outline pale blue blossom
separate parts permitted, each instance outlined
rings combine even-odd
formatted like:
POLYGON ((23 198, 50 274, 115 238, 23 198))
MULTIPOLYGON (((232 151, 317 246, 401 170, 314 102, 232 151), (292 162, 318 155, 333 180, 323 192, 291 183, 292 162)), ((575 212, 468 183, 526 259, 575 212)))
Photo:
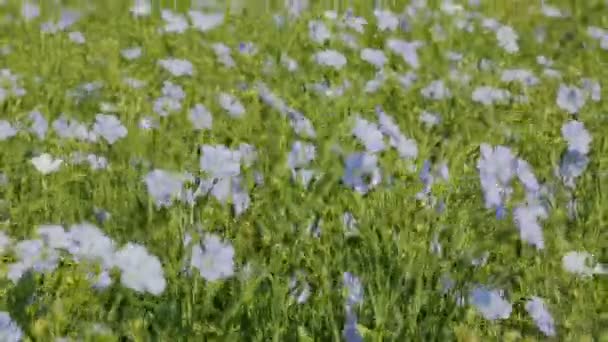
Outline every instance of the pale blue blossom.
POLYGON ((399 18, 395 14, 388 10, 379 10, 374 10, 374 15, 376 18, 377 26, 379 31, 394 31, 398 28, 399 24, 399 18))
POLYGON ((77 120, 69 118, 66 115, 62 114, 59 118, 52 122, 52 126, 54 130, 58 135, 60 137, 66 139, 74 139, 83 141, 96 142, 98 137, 94 131, 90 131, 85 124, 77 121, 77 120))
POLYGON ((421 95, 428 99, 435 100, 450 99, 452 95, 449 89, 445 85, 444 80, 435 80, 430 83, 424 88, 421 89, 421 95))
POLYGON ((157 169, 150 172, 145 176, 144 181, 147 187, 149 195, 152 197, 155 202, 157 207, 169 207, 179 196, 181 194, 184 181, 184 176, 173 173, 163 170, 157 169))
POLYGON ((84 36, 81 32, 77 31, 73 31, 68 33, 68 38, 73 42, 77 44, 83 44, 87 41, 86 40, 84 36))
POLYGON ((288 13, 293 17, 299 17, 303 11, 304 11, 309 8, 309 0, 284 0, 285 8, 287 8, 288 13))
POLYGON ((595 80, 588 78, 584 78, 581 80, 583 89, 587 94, 587 96, 591 98, 591 100, 595 102, 599 102, 601 99, 601 87, 599 82, 595 80))
POLYGON ((14 137, 18 133, 18 129, 15 127, 9 122, 5 120, 0 120, 0 141, 9 139, 10 138, 14 137))
POLYGON ((384 138, 377 124, 368 121, 357 116, 355 119, 355 124, 353 128, 352 133, 365 147, 368 152, 373 153, 379 152, 385 150, 384 138))
POLYGON ((518 35, 512 27, 504 25, 499 27, 496 31, 496 39, 498 40, 498 44, 502 49, 511 54, 519 52, 518 38, 519 39, 518 35))
POLYGON ((514 82, 516 81, 521 83, 526 86, 533 86, 539 84, 539 80, 531 71, 524 69, 507 69, 502 71, 501 80, 503 82, 514 82))
POLYGON ((188 118, 194 127, 195 130, 206 130, 211 129, 213 122, 213 118, 211 113, 204 105, 200 104, 195 104, 193 108, 190 110, 188 118))
POLYGON ((71 246, 71 242, 70 235, 65 230, 63 226, 59 225, 41 225, 37 227, 37 232, 46 246, 53 249, 63 249, 67 250, 71 246))
POLYGON ((179 112, 182 108, 182 104, 180 100, 168 97, 162 96, 155 100, 153 107, 154 112, 163 117, 165 117, 172 113, 179 112))
POLYGON ((337 70, 341 69, 346 65, 347 61, 346 57, 338 51, 334 50, 327 49, 316 53, 313 57, 318 64, 324 66, 331 67, 337 70))
POLYGON ((121 50, 121 56, 126 59, 129 60, 133 60, 138 58, 141 57, 142 53, 142 48, 138 46, 133 46, 135 47, 132 47, 121 50))
POLYGON ((397 78, 396 76, 398 82, 404 90, 409 90, 418 79, 418 77, 415 73, 410 71, 406 73, 397 75, 397 78))
POLYGON ((289 72, 293 72, 297 71, 299 67, 297 61, 293 59, 287 55, 283 53, 281 56, 281 63, 289 72))
POLYGON ((170 33, 181 33, 185 32, 188 28, 189 24, 186 18, 183 14, 176 13, 168 9, 161 9, 161 17, 165 23, 165 25, 162 30, 163 32, 170 33))
POLYGON ((33 3, 29 1, 26 1, 22 3, 21 12, 22 17, 27 21, 30 21, 39 17, 40 15, 40 7, 34 3, 33 3))
POLYGON ((298 140, 293 143, 291 152, 289 154, 287 163, 289 168, 294 169, 308 166, 316 157, 316 148, 314 144, 308 143, 303 142, 298 140))
POLYGON ((188 13, 192 22, 192 26, 196 29, 201 32, 207 32, 212 30, 222 25, 224 18, 224 14, 220 12, 208 13, 204 13, 199 11, 191 10, 188 13))
POLYGON ((386 40, 386 47, 394 53, 402 57, 405 62, 410 66, 416 70, 420 65, 420 64, 417 52, 418 49, 423 46, 422 42, 418 41, 414 41, 410 42, 398 39, 393 38, 386 40))
POLYGON ((576 151, 582 154, 587 154, 589 151, 592 138, 582 122, 574 120, 572 120, 562 125, 561 131, 563 138, 567 141, 568 149, 571 150, 576 151))
POLYGON ((55 270, 58 265, 59 259, 60 257, 59 252, 54 249, 45 246, 42 240, 35 239, 31 240, 23 240, 16 243, 13 249, 17 259, 17 262, 9 265, 7 277, 15 283, 27 272, 31 270, 36 272, 49 273, 55 270))
POLYGON ((569 187, 574 188, 574 179, 582 175, 586 168, 589 162, 588 156, 579 152, 575 150, 567 150, 563 156, 561 162, 559 166, 559 174, 563 179, 564 183, 569 187))
POLYGON ((359 48, 359 44, 357 39, 358 38, 353 35, 347 32, 341 32, 339 36, 341 41, 349 48, 354 50, 359 48))
POLYGON ((342 20, 342 24, 358 33, 363 33, 365 29, 365 27, 368 23, 366 19, 362 17, 356 16, 352 14, 352 11, 347 11, 343 17, 342 20))
POLYGON ((359 231, 358 230, 358 222, 357 220, 351 212, 345 212, 342 216, 342 223, 345 230, 345 235, 348 237, 357 235, 359 231))
POLYGON ((229 47, 222 43, 215 43, 211 45, 211 47, 220 63, 224 65, 226 67, 231 68, 236 66, 236 62, 234 60, 231 55, 231 50, 229 47))
POLYGON ((346 307, 351 308, 362 303, 363 299, 363 287, 360 279, 349 272, 343 272, 343 281, 344 287, 346 291, 346 307))
POLYGON ((246 55, 252 56, 256 54, 257 54, 258 50, 255 44, 251 42, 242 42, 240 43, 239 44, 238 49, 241 54, 246 55))
POLYGON ((503 89, 486 86, 480 86, 475 89, 472 94, 472 100, 487 106, 492 105, 496 103, 503 104, 507 102, 511 97, 511 95, 509 91, 503 89))
POLYGON ((520 181, 524 186, 525 190, 529 193, 535 194, 541 190, 540 186, 536 177, 533 172, 532 168, 526 161, 522 159, 517 160, 516 170, 517 176, 520 181))
POLYGON ((495 290, 491 290, 483 286, 480 286, 475 288, 471 291, 470 298, 471 303, 475 306, 484 318, 489 320, 508 319, 512 311, 512 305, 502 297, 501 291, 495 290))
POLYGON ((235 251, 231 244, 222 242, 219 236, 212 234, 207 234, 204 238, 202 245, 197 244, 192 247, 191 266, 199 270, 201 276, 209 281, 215 281, 232 277, 234 274, 234 259, 235 251))
POLYGON ((374 93, 380 89, 385 83, 387 79, 387 77, 382 70, 381 70, 377 72, 375 77, 365 83, 364 90, 365 93, 374 93))
POLYGON ((424 110, 425 111, 422 111, 419 117, 420 121, 424 123, 427 127, 431 127, 437 125, 441 122, 441 118, 439 114, 432 112, 424 110))
POLYGON ((331 33, 325 24, 321 21, 316 20, 312 20, 308 22, 309 36, 311 40, 316 43, 321 44, 327 41, 331 38, 331 33))
POLYGON ((242 118, 245 114, 245 109, 239 99, 232 95, 227 93, 221 92, 218 96, 218 101, 220 105, 231 117, 236 118, 242 118))
POLYGON ((365 153, 355 153, 348 156, 345 161, 345 168, 344 175, 342 178, 343 183, 361 194, 365 194, 381 182, 381 175, 380 170, 377 164, 378 160, 376 155, 365 153))
POLYGON ((115 115, 101 114, 96 114, 95 118, 96 120, 92 128, 97 135, 102 137, 111 145, 120 139, 126 137, 128 132, 126 128, 115 115))
POLYGON ((546 210, 542 205, 535 203, 530 203, 523 205, 518 205, 513 212, 513 217, 519 231, 521 240, 534 246, 540 250, 544 249, 545 244, 542 229, 538 221, 549 218, 546 210))
POLYGON ((517 169, 517 160, 511 151, 506 146, 499 146, 493 147, 486 144, 481 144, 480 148, 481 156, 477 164, 479 172, 481 184, 484 194, 485 204, 486 208, 496 208, 500 207, 505 199, 509 196, 512 191, 510 184, 512 178, 516 175, 517 169))
POLYGON ((560 84, 557 95, 556 103, 559 108, 564 110, 571 114, 575 114, 579 112, 581 108, 585 105, 586 99, 585 94, 583 90, 577 87, 573 86, 568 86, 564 84, 560 84))
POLYGON ((167 59, 158 60, 158 64, 167 71, 174 76, 178 77, 183 76, 192 76, 194 73, 194 68, 191 62, 184 59, 169 58, 167 59))
POLYGON ((203 145, 201 148, 202 155, 200 159, 200 168, 210 176, 213 178, 224 178, 236 176, 240 175, 241 164, 241 153, 238 151, 234 151, 222 145, 203 145))
POLYGON ((111 238, 107 236, 96 226, 87 222, 71 225, 69 232, 69 245, 67 249, 69 253, 73 256, 76 261, 99 262, 103 268, 110 268, 114 265, 115 249, 115 243, 111 238))
POLYGON ((392 117, 385 113, 379 106, 376 110, 378 118, 380 131, 389 138, 389 142, 392 147, 396 149, 400 157, 404 159, 412 159, 417 157, 418 153, 418 148, 415 140, 408 138, 401 133, 400 129, 394 121, 392 117))
POLYGON ((306 302, 310 296, 311 292, 311 288, 307 281, 298 278, 297 274, 291 277, 288 285, 291 295, 296 298, 296 302, 299 304, 302 304, 306 302))
POLYGON ((24 335, 23 332, 16 322, 12 320, 8 312, 0 311, 0 341, 11 342, 17 342, 22 341, 24 335))
POLYGON ((383 51, 378 49, 365 48, 360 51, 360 58, 365 61, 371 64, 377 68, 380 69, 386 64, 387 58, 383 51))
POLYGON ((135 17, 142 17, 149 16, 152 12, 151 0, 134 0, 133 6, 130 9, 131 14, 135 17))
POLYGON ((164 290, 166 286, 166 282, 160 260, 155 256, 150 254, 144 246, 133 243, 129 243, 116 253, 114 260, 115 265, 121 270, 121 284, 138 292, 147 292, 156 295, 160 295, 164 290))
POLYGON ((525 307, 526 310, 533 320, 541 332, 543 332, 546 336, 551 337, 556 336, 555 324, 554 320, 545 303, 543 299, 539 297, 534 296, 526 302, 525 307))
POLYGON ((544 16, 551 18, 562 18, 567 16, 557 7, 548 4, 543 1, 541 4, 541 11, 544 16))
POLYGON ((123 83, 133 89, 138 89, 143 88, 146 84, 146 82, 135 78, 130 77, 127 77, 123 78, 123 83))

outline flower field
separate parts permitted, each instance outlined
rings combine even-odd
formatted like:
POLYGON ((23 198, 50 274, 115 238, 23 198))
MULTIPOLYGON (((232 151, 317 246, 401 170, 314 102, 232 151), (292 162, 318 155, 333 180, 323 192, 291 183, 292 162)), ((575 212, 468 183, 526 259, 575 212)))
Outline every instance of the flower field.
POLYGON ((608 109, 604 87, 608 74, 608 0, 552 1, 435 0, 323 2, 288 0, 277 4, 237 1, 75 1, 0 0, 0 301, 0 341, 608 341, 608 109))

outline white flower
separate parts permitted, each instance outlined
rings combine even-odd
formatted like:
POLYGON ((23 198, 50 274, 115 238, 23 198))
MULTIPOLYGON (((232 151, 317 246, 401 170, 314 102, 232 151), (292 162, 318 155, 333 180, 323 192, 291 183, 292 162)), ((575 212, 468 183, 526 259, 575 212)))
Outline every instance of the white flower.
POLYGON ((31 161, 35 168, 44 175, 57 171, 60 167, 64 160, 58 159, 54 159, 49 153, 44 153, 39 156, 32 158, 31 161))
POLYGON ((148 292, 154 295, 160 295, 164 290, 166 286, 166 281, 164 278, 162 266, 159 260, 156 256, 149 254, 146 248, 140 244, 129 243, 115 254, 115 264, 121 271, 121 283, 125 286, 138 292, 148 292))
POLYGON ((209 281, 214 281, 231 277, 234 273, 234 248, 229 244, 221 242, 220 238, 217 235, 209 234, 204 238, 203 247, 197 245, 193 246, 192 253, 191 266, 199 270, 201 276, 209 281))
POLYGON ((554 6, 542 2, 542 4, 541 9, 544 16, 551 18, 562 18, 566 16, 564 15, 560 9, 554 6))
POLYGON ((150 0, 134 0, 134 3, 130 10, 133 16, 137 17, 148 16, 150 15, 152 11, 151 2, 150 0))
POLYGON ((337 70, 341 69, 346 65, 347 61, 346 57, 338 51, 334 50, 325 50, 318 52, 313 56, 316 62, 320 65, 325 66, 332 67, 337 70))
POLYGON ((84 36, 81 32, 77 31, 73 31, 68 34, 69 39, 73 42, 79 44, 83 44, 87 41, 86 40, 84 36))
POLYGON ((593 257, 589 252, 570 251, 563 256, 562 261, 563 268, 568 272, 577 275, 586 277, 593 275, 595 269, 590 266, 586 263, 593 257))

